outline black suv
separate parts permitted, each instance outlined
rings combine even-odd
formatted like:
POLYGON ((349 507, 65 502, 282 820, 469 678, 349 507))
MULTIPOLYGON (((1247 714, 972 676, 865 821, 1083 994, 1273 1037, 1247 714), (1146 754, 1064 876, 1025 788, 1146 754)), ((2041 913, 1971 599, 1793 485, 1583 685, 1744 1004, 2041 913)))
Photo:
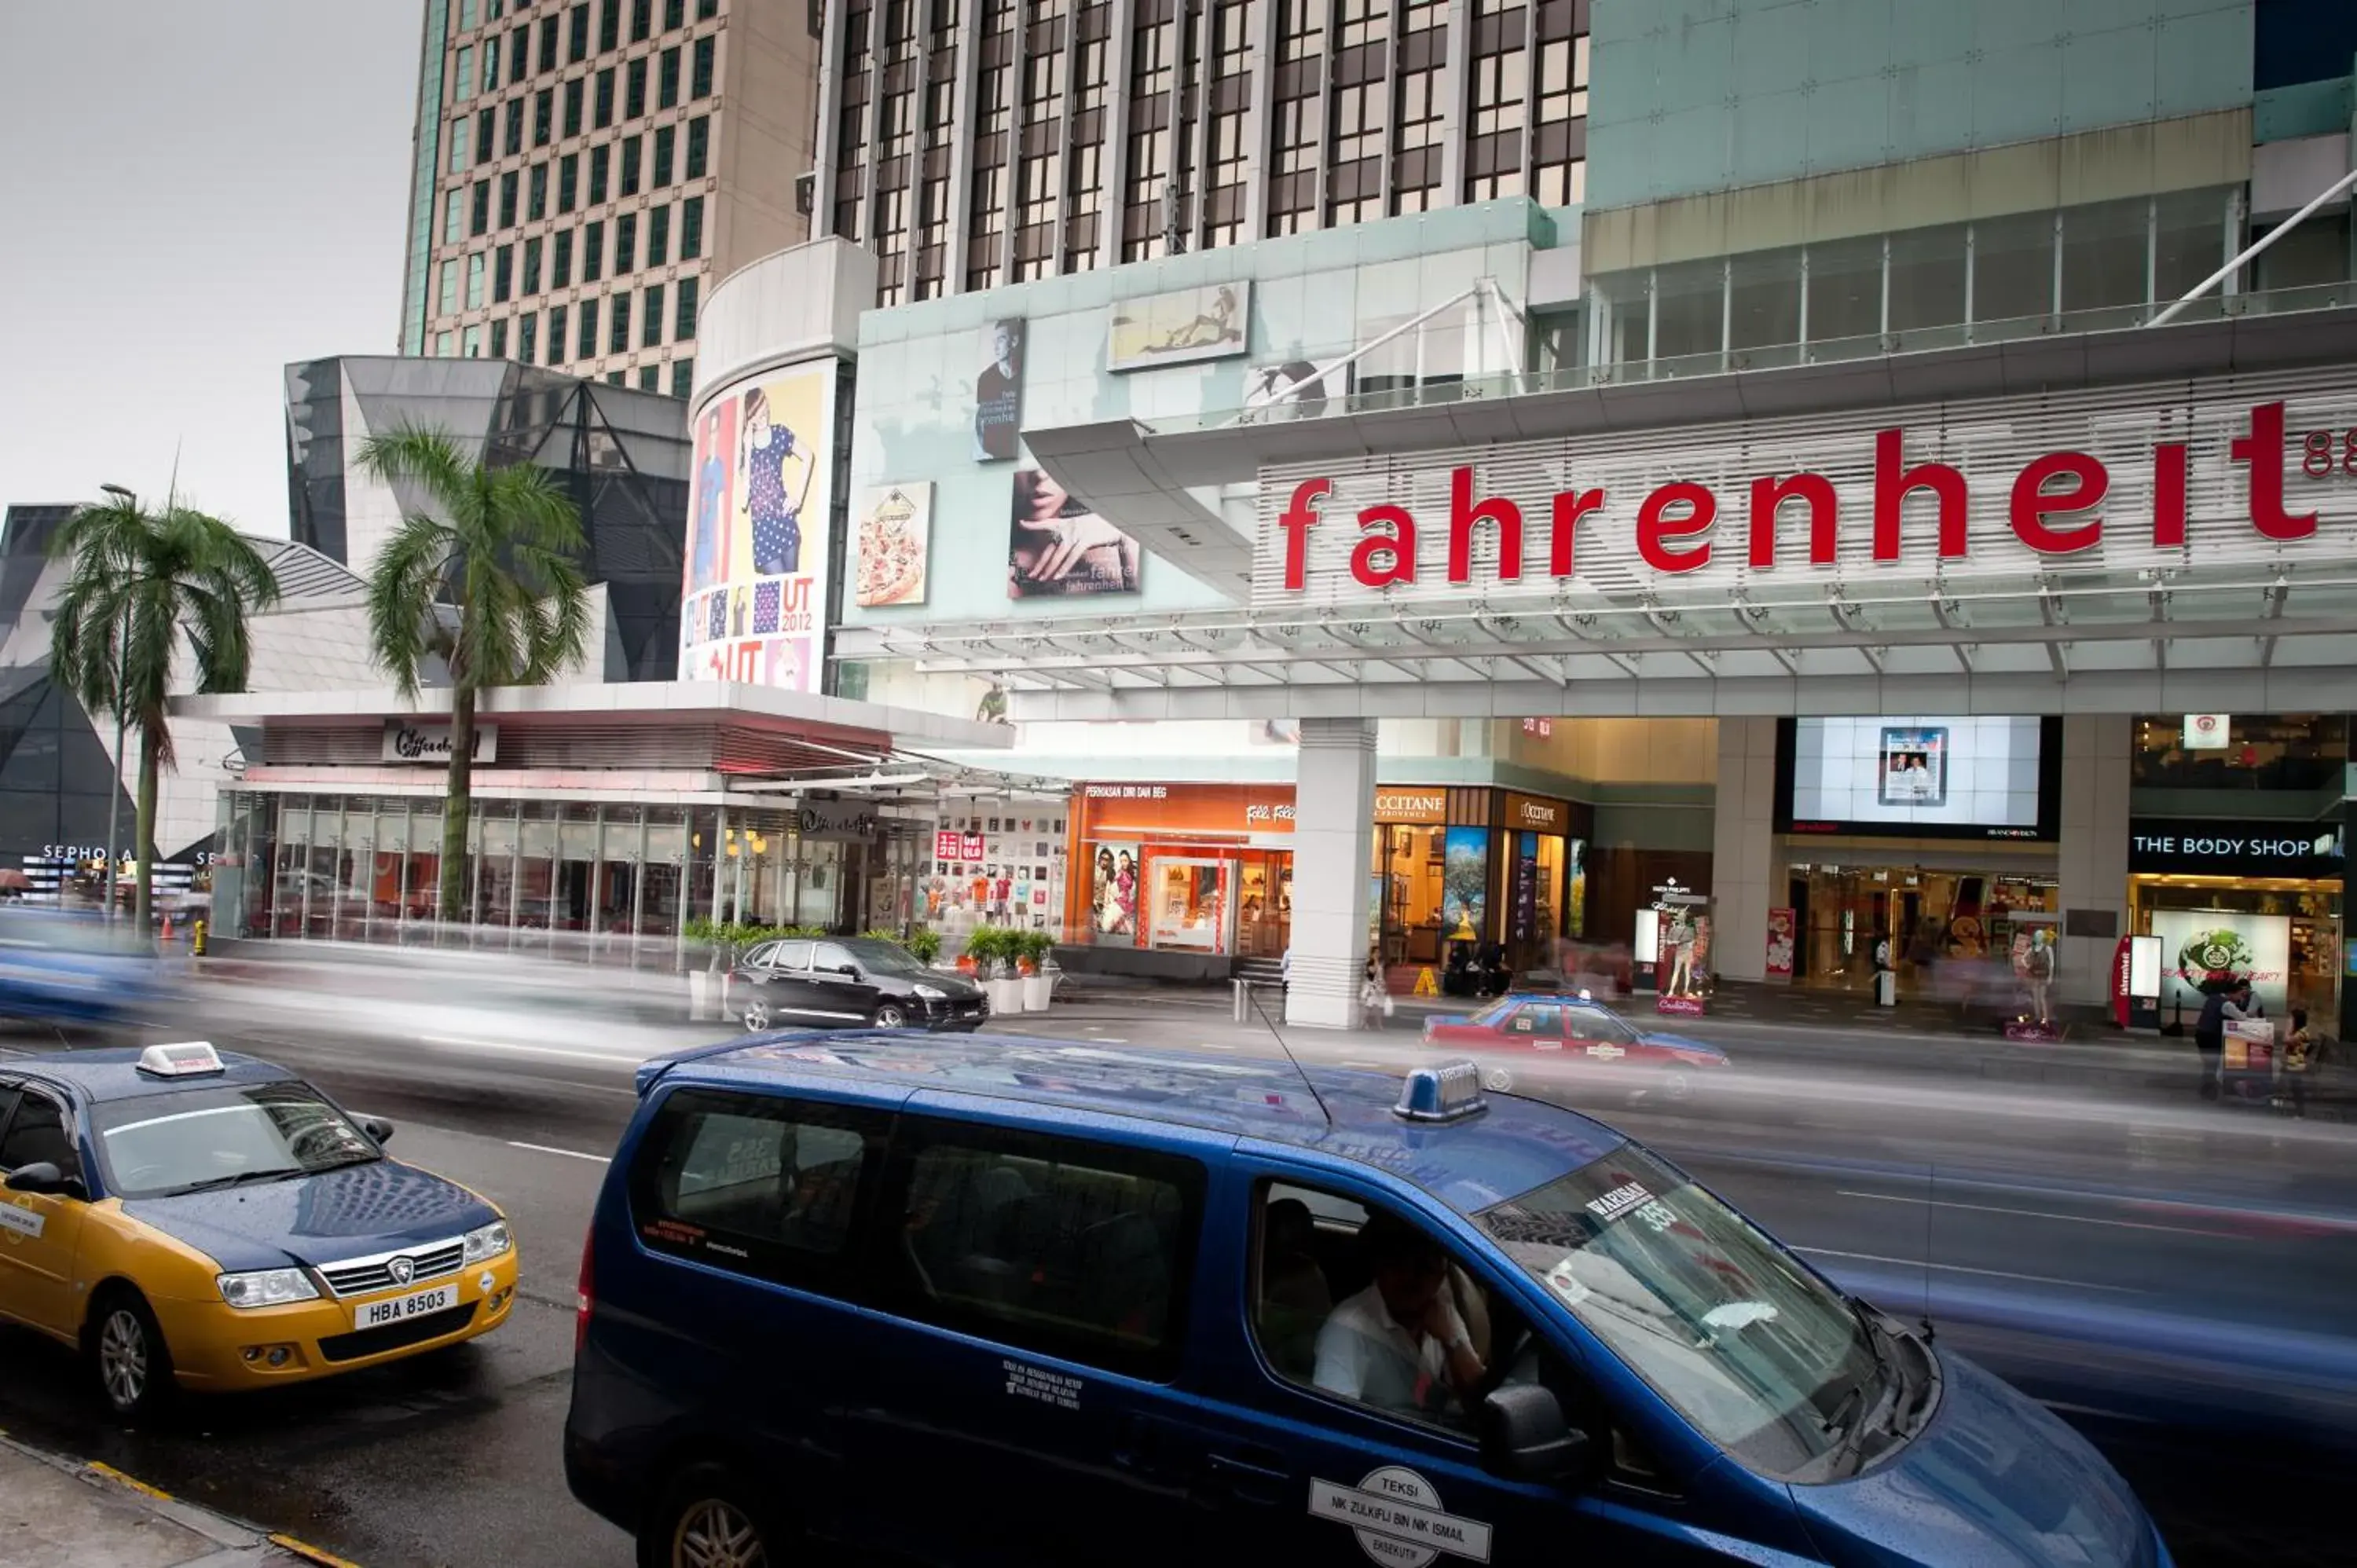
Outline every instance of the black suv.
POLYGON ((864 939, 785 939, 759 945, 744 955, 736 970, 734 1007, 745 1026, 755 1034, 775 1028, 843 1026, 971 1031, 984 1023, 987 1011, 982 989, 959 975, 933 971, 893 941, 864 939))

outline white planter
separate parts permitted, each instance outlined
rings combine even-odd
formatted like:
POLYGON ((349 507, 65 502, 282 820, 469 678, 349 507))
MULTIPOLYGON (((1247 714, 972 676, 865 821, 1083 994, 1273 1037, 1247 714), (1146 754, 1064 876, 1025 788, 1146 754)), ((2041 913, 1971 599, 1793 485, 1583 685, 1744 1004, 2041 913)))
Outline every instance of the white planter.
POLYGON ((710 1016, 709 1009, 714 976, 705 971, 693 971, 688 975, 691 1010, 691 1021, 704 1021, 710 1016))
POLYGON ((1018 977, 993 978, 985 983, 991 1014, 995 1015, 1016 1014, 1023 1011, 1022 982, 1018 977))
POLYGON ((1052 977, 1046 974, 1036 974, 1021 979, 1023 1010, 1029 1012, 1045 1012, 1050 1005, 1052 977))

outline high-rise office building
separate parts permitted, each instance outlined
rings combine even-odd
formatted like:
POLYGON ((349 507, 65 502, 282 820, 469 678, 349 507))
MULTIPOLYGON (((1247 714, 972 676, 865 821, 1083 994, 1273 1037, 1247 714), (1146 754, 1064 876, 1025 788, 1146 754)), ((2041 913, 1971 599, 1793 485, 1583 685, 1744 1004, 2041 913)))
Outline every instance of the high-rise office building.
POLYGON ((823 231, 863 243, 879 257, 878 304, 887 306, 1483 199, 1526 194, 1546 207, 1574 207, 1584 197, 1589 0, 828 0, 815 203, 823 231))
POLYGON ((712 283, 739 263, 809 236, 796 180, 812 168, 820 13, 809 0, 427 0, 424 27, 400 349, 407 355, 504 358, 683 397, 692 381, 698 309, 712 283))

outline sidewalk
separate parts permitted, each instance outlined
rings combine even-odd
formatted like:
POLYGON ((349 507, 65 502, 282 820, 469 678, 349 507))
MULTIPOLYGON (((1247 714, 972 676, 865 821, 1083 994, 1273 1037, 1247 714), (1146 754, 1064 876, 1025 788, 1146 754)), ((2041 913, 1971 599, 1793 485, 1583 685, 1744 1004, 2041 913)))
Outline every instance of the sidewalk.
POLYGON ((275 1536, 168 1496, 107 1466, 49 1455, 0 1434, 0 1556, 13 1568, 356 1568, 346 1561, 286 1537, 275 1536))

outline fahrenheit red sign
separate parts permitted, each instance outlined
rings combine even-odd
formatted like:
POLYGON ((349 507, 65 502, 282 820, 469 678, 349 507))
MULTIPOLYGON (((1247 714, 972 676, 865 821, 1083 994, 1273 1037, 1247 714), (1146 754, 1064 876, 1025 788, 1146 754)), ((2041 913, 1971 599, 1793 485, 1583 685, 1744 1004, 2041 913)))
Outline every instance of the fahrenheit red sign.
MULTIPOLYGON (((1453 468, 1447 518, 1420 520, 1406 506, 1387 502, 1359 509, 1349 571, 1360 585, 1372 589, 1418 581, 1420 530, 1446 528, 1448 583, 1471 584, 1476 529, 1486 522, 1497 530, 1496 580, 1511 584, 1541 571, 1558 579, 1577 574, 1582 522, 1609 505, 1605 489, 1566 488, 1555 494, 1545 520, 1529 519, 1512 499, 1479 495, 1473 466, 1453 468)), ((2012 533, 2040 555, 2071 555, 2101 544, 2107 526, 2146 529, 2155 547, 2176 548, 2187 542, 2189 446, 2163 441, 2147 448, 2149 515, 2136 519, 2096 515, 2114 485, 2106 464, 2084 451, 2038 454, 2021 466, 2011 483, 2008 514, 2012 533)), ((1872 561, 1900 561, 1902 510, 1919 492, 1935 503, 1937 557, 1944 563, 1968 554, 1969 483, 1961 468, 1937 461, 1910 461, 1906 430, 1888 427, 1873 435, 1870 521, 1872 561)), ((1762 474, 1724 502, 1751 568, 1771 568, 1779 563, 1779 526, 1796 517, 1805 525, 1805 556, 1811 566, 1835 564, 1843 521, 1836 484, 1823 473, 1762 474)), ((1677 479, 1653 487, 1637 509, 1635 551, 1656 573, 1683 574, 1704 568, 1728 542, 1711 534, 1723 519, 1721 491, 1698 481, 1677 479)), ((2278 401, 2250 408, 2246 432, 2230 442, 2231 461, 2247 470, 2246 519, 2256 534, 2272 541, 2299 540, 2316 532, 2317 513, 2291 510, 2286 499, 2287 408, 2278 401)), ((1306 587, 1310 532, 1327 521, 1318 504, 1336 489, 1332 478, 1316 477, 1297 481, 1281 516, 1284 588, 1297 593, 1306 587)))

